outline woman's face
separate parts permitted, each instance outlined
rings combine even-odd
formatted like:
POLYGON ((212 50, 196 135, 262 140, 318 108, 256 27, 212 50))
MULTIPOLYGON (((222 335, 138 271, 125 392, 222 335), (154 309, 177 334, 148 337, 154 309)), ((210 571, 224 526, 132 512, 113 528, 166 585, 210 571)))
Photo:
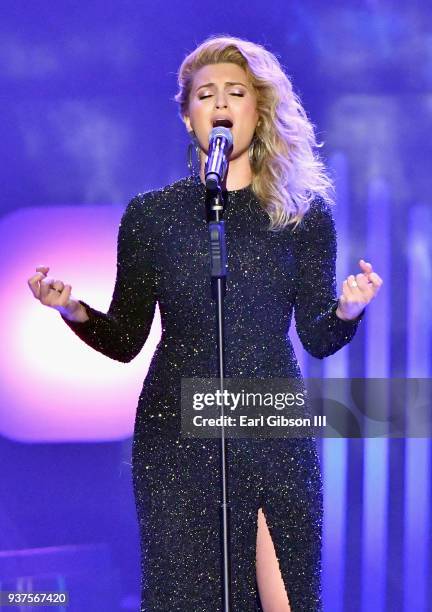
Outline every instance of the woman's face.
POLYGON ((195 73, 190 94, 188 113, 184 118, 188 131, 194 131, 202 150, 207 156, 208 150, 210 133, 217 119, 229 119, 232 123, 231 131, 233 135, 233 149, 229 159, 233 160, 247 153, 259 118, 256 108, 256 95, 245 71, 238 65, 231 63, 218 63, 204 66, 195 73))

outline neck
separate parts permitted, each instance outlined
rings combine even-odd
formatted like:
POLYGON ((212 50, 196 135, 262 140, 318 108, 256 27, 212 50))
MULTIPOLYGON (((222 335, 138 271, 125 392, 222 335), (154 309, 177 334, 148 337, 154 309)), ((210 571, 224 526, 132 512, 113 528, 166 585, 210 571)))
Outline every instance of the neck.
MULTIPOLYGON (((249 159, 248 150, 244 154, 234 159, 229 161, 228 168, 223 184, 223 187, 229 191, 242 189, 250 185, 252 181, 252 172, 249 159)), ((205 183, 205 165, 207 157, 202 152, 200 155, 200 177, 202 182, 205 183)))

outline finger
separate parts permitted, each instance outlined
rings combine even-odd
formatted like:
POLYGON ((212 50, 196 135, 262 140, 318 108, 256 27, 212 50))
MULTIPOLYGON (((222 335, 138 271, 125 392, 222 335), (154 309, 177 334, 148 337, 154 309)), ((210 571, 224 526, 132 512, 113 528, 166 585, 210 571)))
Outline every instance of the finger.
POLYGON ((368 275, 364 273, 360 273, 355 276, 355 281, 357 284, 357 289, 361 291, 363 291, 367 290, 370 284, 368 275))
POLYGON ((40 297, 41 301, 46 300, 47 300, 50 295, 53 291, 55 292, 52 287, 52 285, 55 281, 55 279, 51 278, 43 278, 40 283, 40 297))
POLYGON ((41 272, 45 274, 48 272, 50 268, 47 266, 38 266, 36 269, 37 272, 41 272))
POLYGON ((64 284, 62 281, 58 280, 56 280, 52 285, 53 289, 54 289, 60 293, 62 292, 64 288, 64 284))
POLYGON ((34 275, 28 279, 28 285, 34 296, 34 297, 39 298, 40 296, 40 286, 39 282, 43 277, 44 279, 44 274, 40 273, 34 275))
POLYGON ((345 298, 346 301, 349 301, 353 299, 354 295, 353 288, 351 288, 350 283, 350 277, 349 277, 343 281, 343 294, 345 298))
POLYGON ((376 292, 374 285, 368 279, 364 274, 359 274, 356 276, 357 288, 352 290, 354 295, 357 300, 362 302, 369 303, 374 296, 376 292))
POLYGON ((348 278, 348 284, 353 293, 357 295, 367 288, 369 283, 368 279, 368 275, 364 273, 359 273, 355 276, 351 274, 348 278))
POLYGON ((353 275, 349 275, 346 280, 348 289, 351 295, 356 295, 356 291, 358 291, 358 284, 355 276, 353 275))
POLYGON ((360 259, 359 262, 360 267, 368 274, 370 274, 371 273, 373 269, 371 263, 364 261, 366 260, 360 259))
POLYGON ((373 296, 373 290, 371 290, 372 284, 369 283, 365 274, 361 273, 356 276, 350 275, 347 279, 347 296, 348 300, 355 301, 359 303, 362 302, 368 303, 373 296))
POLYGON ((374 287, 374 288, 378 289, 382 286, 383 282, 383 279, 375 272, 371 274, 369 278, 372 283, 374 287))
POLYGON ((359 266, 362 267, 363 271, 361 274, 366 278, 369 283, 369 277, 370 275, 373 271, 372 266, 370 263, 366 262, 363 261, 365 260, 359 260, 364 263, 359 266))
POLYGON ((66 284, 63 289, 61 293, 60 295, 59 293, 59 300, 58 304, 62 306, 66 306, 69 300, 71 293, 72 288, 71 285, 66 284))

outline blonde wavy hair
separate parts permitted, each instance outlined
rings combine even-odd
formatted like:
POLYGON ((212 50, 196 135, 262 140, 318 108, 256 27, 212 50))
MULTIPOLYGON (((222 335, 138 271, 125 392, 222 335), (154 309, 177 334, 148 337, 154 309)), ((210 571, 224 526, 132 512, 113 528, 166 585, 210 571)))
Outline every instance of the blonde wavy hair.
POLYGON ((282 230, 290 224, 298 224, 316 197, 321 196, 328 204, 333 204, 334 185, 316 149, 324 145, 317 142, 313 124, 309 120, 298 96, 293 90, 292 83, 283 70, 276 56, 259 44, 227 35, 215 35, 209 37, 184 59, 178 72, 179 91, 173 98, 179 105, 179 114, 182 119, 187 112, 194 74, 205 65, 228 62, 236 64, 245 70, 257 96, 257 109, 260 120, 256 128, 250 151, 253 191, 270 217, 269 231, 282 230))

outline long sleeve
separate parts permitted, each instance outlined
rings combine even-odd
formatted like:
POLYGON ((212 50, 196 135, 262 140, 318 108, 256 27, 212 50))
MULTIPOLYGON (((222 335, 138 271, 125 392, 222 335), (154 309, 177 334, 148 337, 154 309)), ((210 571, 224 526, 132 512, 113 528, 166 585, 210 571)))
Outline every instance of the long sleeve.
POLYGON ((296 258, 299 274, 294 308, 297 333, 304 347, 312 356, 321 359, 334 353, 351 341, 365 312, 365 308, 356 319, 349 321, 342 320, 335 314, 338 304, 335 267, 336 269, 337 239, 335 225, 330 207, 322 198, 317 198, 312 203, 310 208, 294 232, 296 258))
POLYGON ((129 362, 139 353, 149 334, 154 314, 156 302, 156 284, 154 266, 154 253, 150 219, 147 203, 150 196, 146 194, 132 199, 123 214, 119 227, 117 245, 117 268, 115 285, 110 305, 107 313, 100 312, 79 299, 86 309, 89 319, 84 322, 73 322, 61 315, 66 324, 87 344, 110 358, 123 362, 129 362))

